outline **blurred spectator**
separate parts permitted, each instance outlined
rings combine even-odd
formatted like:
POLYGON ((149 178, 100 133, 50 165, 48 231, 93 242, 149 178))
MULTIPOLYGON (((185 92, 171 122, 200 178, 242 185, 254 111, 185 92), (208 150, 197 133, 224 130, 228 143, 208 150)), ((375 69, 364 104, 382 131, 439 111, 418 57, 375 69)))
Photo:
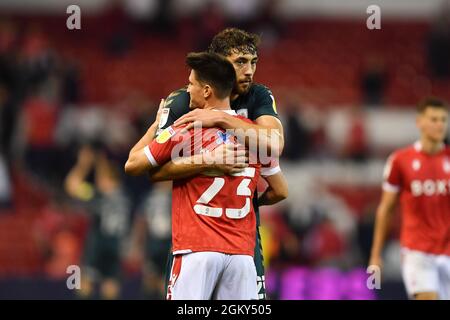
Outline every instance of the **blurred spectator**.
MULTIPOLYGON (((272 213, 264 219, 264 225, 267 233, 265 236, 273 240, 270 244, 270 248, 264 247, 264 255, 269 254, 270 260, 269 268, 282 268, 286 266, 299 264, 304 262, 302 255, 300 237, 298 230, 292 225, 289 210, 292 210, 286 207, 279 212, 272 213)), ((267 244, 266 238, 262 238, 263 244, 267 244)))
POLYGON ((278 40, 284 33, 285 23, 283 19, 278 15, 277 8, 280 2, 277 0, 267 0, 258 15, 255 25, 256 32, 264 37, 261 45, 265 48, 273 48, 276 44, 278 40))
POLYGON ((32 96, 24 104, 21 125, 21 130, 20 134, 22 135, 25 148, 25 159, 27 168, 37 177, 43 182, 51 182, 55 183, 56 173, 55 167, 58 163, 56 156, 55 136, 54 136, 58 118, 58 111, 57 107, 42 96, 32 96))
POLYGON ((75 215, 71 215, 71 208, 55 197, 50 204, 43 209, 41 214, 33 226, 33 233, 44 261, 44 271, 47 276, 56 279, 65 279, 67 275, 66 271, 68 266, 73 265, 79 265, 80 263, 85 226, 85 220, 75 215))
POLYGON ((172 10, 173 10, 172 5, 173 0, 158 0, 158 6, 159 10, 158 10, 154 20, 154 28, 158 31, 165 34, 169 33, 169 34, 173 31, 175 22, 173 17, 172 10))
POLYGON ((124 101, 120 102, 118 108, 124 112, 122 113, 126 113, 130 121, 134 128, 134 132, 135 136, 132 141, 135 141, 135 138, 141 137, 147 131, 152 119, 155 119, 158 106, 155 102, 150 100, 144 93, 140 92, 132 92, 125 97, 124 101))
POLYGON ((114 32, 114 34, 107 40, 106 47, 108 53, 111 57, 122 58, 131 50, 132 46, 132 41, 129 30, 125 29, 121 29, 114 32))
POLYGON ((56 58, 49 45, 49 41, 43 30, 37 25, 33 25, 27 29, 27 30, 23 40, 23 44, 21 48, 21 54, 22 58, 21 63, 21 69, 24 75, 25 75, 26 87, 32 89, 46 81, 56 66, 56 58))
POLYGON ((170 34, 173 32, 175 22, 173 16, 172 0, 126 0, 124 3, 124 8, 126 12, 130 17, 147 31, 156 31, 157 33, 170 34))
POLYGON ((0 152, 0 208, 6 207, 10 207, 12 204, 12 187, 9 173, 7 165, 2 153, 0 152))
POLYGON ((305 128, 308 132, 309 140, 309 155, 315 158, 329 158, 331 154, 331 149, 327 145, 328 141, 327 140, 325 128, 325 124, 327 120, 327 114, 318 108, 314 105, 302 105, 301 112, 300 116, 301 122, 305 128))
POLYGON ((106 40, 105 43, 105 49, 110 58, 114 58, 119 59, 124 57, 129 52, 132 47, 133 42, 132 39, 133 37, 131 25, 124 8, 122 1, 111 1, 105 13, 105 22, 109 28, 105 33, 106 40))
POLYGON ((18 64, 18 60, 17 47, 18 39, 16 27, 11 23, 7 21, 0 21, 0 149, 3 153, 8 166, 12 161, 12 141, 19 112, 19 104, 24 93, 20 80, 22 76, 18 64))
POLYGON ((84 267, 80 295, 86 298, 93 297, 96 282, 100 282, 100 297, 106 299, 114 299, 119 297, 120 291, 122 247, 125 238, 128 234, 131 216, 131 205, 126 193, 121 184, 121 177, 119 171, 108 159, 102 150, 95 150, 86 146, 80 149, 77 162, 66 178, 65 186, 67 193, 76 199, 83 201, 86 205, 88 211, 91 215, 91 225, 85 245, 83 257, 84 267), (95 188, 86 182, 87 176, 93 168, 95 172, 95 188))
POLYGON ((209 44, 214 36, 223 29, 225 28, 225 18, 223 14, 222 10, 216 2, 212 1, 208 1, 206 5, 204 5, 202 9, 198 14, 198 16, 195 20, 196 27, 195 38, 195 42, 197 40, 196 51, 203 51, 207 49, 209 44))
POLYGON ((311 227, 304 240, 305 244, 303 249, 306 251, 309 262, 312 266, 327 265, 331 265, 338 266, 345 256, 346 244, 345 238, 336 229, 332 222, 325 217, 323 217, 322 221, 315 226, 311 226, 311 227))
POLYGON ((316 177, 312 183, 306 181, 302 181, 302 185, 307 185, 301 189, 301 194, 297 194, 293 191, 296 201, 291 203, 290 209, 286 211, 286 222, 289 227, 299 239, 301 246, 299 250, 301 253, 301 261, 306 264, 324 264, 329 263, 342 265, 345 262, 351 265, 355 260, 352 244, 356 230, 356 222, 351 210, 344 201, 327 190, 326 186, 316 177))
POLYGON ((137 106, 127 103, 123 105, 119 104, 108 108, 94 105, 80 108, 74 107, 67 108, 61 112, 60 120, 55 133, 56 139, 60 145, 67 146, 79 145, 93 143, 99 143, 107 147, 110 156, 117 156, 118 161, 126 154, 129 146, 137 134, 132 122, 134 117, 135 112, 132 108, 137 106))
POLYGON ((266 1, 254 0, 248 0, 244 1, 240 0, 228 0, 221 2, 225 15, 227 16, 229 21, 228 25, 231 25, 235 27, 246 29, 254 23, 262 7, 266 1))
POLYGON ((61 102, 63 106, 70 104, 76 104, 80 103, 82 95, 82 89, 79 69, 78 62, 71 60, 66 62, 62 71, 62 97, 61 102))
POLYGON ((154 18, 160 9, 161 2, 158 0, 125 0, 124 3, 124 9, 132 19, 141 22, 145 22, 149 20, 154 18))
POLYGON ((365 59, 362 72, 361 79, 362 100, 363 103, 371 106, 375 106, 383 104, 385 91, 387 80, 387 76, 384 62, 380 55, 370 55, 365 59))
POLYGON ((356 162, 363 162, 367 160, 368 156, 368 144, 366 131, 364 118, 364 114, 358 106, 353 106, 350 111, 350 127, 346 138, 346 142, 344 146, 344 154, 345 158, 350 159, 356 162))
POLYGON ((168 254, 171 248, 171 204, 172 200, 171 195, 172 182, 168 181, 155 184, 153 188, 143 200, 138 212, 135 222, 133 235, 135 255, 141 255, 142 252, 144 259, 143 270, 143 294, 146 299, 165 299, 165 278, 167 259, 168 254))
POLYGON ((441 9, 433 22, 430 34, 428 36, 427 50, 428 56, 428 63, 434 77, 441 79, 448 79, 450 76, 450 58, 449 60, 450 52, 450 1, 444 1, 441 9))
POLYGON ((311 142, 311 138, 308 131, 305 127, 302 122, 299 118, 299 113, 297 105, 294 101, 288 101, 284 107, 281 114, 283 125, 284 132, 285 142, 283 153, 283 157, 288 160, 299 160, 303 159, 308 156, 311 142))

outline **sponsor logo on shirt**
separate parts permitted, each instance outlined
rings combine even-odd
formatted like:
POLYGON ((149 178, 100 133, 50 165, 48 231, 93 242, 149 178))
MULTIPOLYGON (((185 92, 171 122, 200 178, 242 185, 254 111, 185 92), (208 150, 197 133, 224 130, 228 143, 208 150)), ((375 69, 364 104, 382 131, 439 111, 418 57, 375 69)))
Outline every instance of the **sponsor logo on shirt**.
POLYGON ((163 108, 162 111, 158 127, 161 129, 167 122, 170 111, 170 108, 163 108))
POLYGON ((420 196, 449 195, 450 193, 450 180, 445 179, 437 180, 428 179, 423 181, 419 180, 413 180, 410 185, 412 195, 416 197, 420 196))
POLYGON ((175 130, 170 126, 161 132, 156 139, 156 142, 162 144, 166 142, 175 134, 175 130))

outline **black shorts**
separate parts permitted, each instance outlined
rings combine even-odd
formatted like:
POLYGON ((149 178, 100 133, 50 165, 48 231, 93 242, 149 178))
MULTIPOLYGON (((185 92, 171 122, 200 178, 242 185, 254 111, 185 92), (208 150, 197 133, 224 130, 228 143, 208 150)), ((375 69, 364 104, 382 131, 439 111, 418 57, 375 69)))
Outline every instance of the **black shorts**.
POLYGON ((106 237, 100 234, 90 234, 85 244, 84 249, 83 260, 85 267, 90 269, 96 274, 92 277, 111 278, 116 279, 120 277, 121 269, 120 244, 120 240, 116 238, 106 237))

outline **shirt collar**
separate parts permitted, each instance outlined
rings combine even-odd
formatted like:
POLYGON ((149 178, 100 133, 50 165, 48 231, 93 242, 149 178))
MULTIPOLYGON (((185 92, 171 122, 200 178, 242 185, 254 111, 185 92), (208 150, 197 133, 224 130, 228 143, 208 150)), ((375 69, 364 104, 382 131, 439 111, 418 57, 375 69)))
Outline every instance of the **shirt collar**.
POLYGON ((221 111, 231 115, 237 115, 236 111, 231 109, 220 110, 214 109, 212 110, 217 111, 221 111))
MULTIPOLYGON (((415 142, 413 146, 414 146, 414 149, 418 152, 419 152, 423 151, 423 147, 420 141, 421 140, 419 140, 415 142)), ((441 143, 439 147, 439 151, 441 151, 444 147, 444 143, 441 143)))

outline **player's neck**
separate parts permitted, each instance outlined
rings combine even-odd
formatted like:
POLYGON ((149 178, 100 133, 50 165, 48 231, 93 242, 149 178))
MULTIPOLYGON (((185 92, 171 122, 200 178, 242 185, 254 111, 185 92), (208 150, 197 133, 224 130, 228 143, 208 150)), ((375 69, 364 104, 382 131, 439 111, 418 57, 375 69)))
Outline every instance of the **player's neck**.
POLYGON ((436 142, 425 138, 421 138, 420 141, 420 143, 421 151, 427 154, 433 154, 437 153, 441 151, 443 146, 443 142, 436 142))
POLYGON ((229 98, 225 98, 227 99, 221 100, 217 99, 209 101, 206 102, 204 109, 217 110, 229 110, 231 109, 230 105, 230 101, 229 98))

